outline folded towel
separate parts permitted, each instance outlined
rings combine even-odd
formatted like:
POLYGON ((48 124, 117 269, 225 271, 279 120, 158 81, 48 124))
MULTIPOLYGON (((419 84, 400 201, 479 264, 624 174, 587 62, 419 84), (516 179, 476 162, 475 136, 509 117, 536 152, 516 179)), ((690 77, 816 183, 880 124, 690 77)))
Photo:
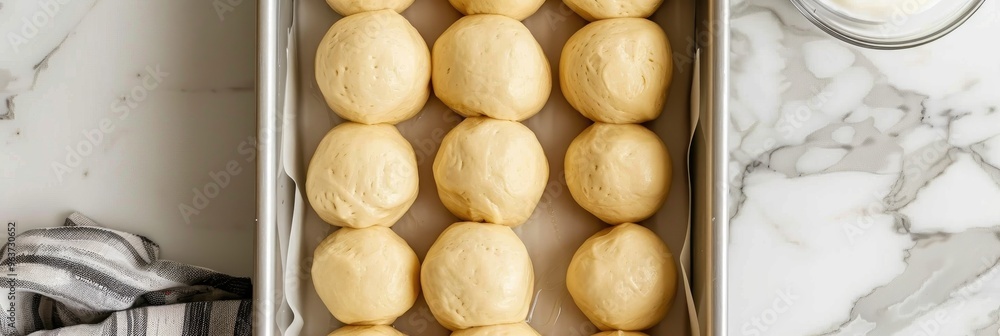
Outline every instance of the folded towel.
POLYGON ((158 335, 162 336, 183 335, 251 335, 252 305, 250 279, 233 277, 207 269, 159 259, 159 247, 147 238, 101 227, 89 218, 74 212, 61 227, 26 231, 17 236, 12 244, 9 239, 0 259, 2 293, 0 308, 5 312, 1 331, 3 335, 158 335))

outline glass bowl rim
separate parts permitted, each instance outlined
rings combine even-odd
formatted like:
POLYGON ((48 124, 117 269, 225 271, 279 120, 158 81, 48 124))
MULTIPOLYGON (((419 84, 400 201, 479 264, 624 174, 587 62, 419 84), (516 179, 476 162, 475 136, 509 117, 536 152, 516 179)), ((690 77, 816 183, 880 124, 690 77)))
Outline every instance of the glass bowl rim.
MULTIPOLYGON (((819 7, 827 7, 815 0, 790 0, 798 11, 817 27, 840 40, 856 46, 879 50, 896 50, 917 47, 932 42, 945 36, 964 24, 968 20, 982 7, 986 0, 968 0, 971 5, 962 12, 946 25, 936 30, 925 32, 916 37, 905 39, 877 38, 861 35, 847 31, 833 25, 828 18, 806 6, 805 2, 813 2, 819 7)), ((942 0, 946 2, 955 0, 942 0)))

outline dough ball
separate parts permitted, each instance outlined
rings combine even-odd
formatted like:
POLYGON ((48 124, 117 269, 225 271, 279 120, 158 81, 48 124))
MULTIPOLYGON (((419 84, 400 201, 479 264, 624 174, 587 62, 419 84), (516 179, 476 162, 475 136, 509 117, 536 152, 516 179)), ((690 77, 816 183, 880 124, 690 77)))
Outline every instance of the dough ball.
POLYGON ((601 330, 646 330, 657 324, 666 315, 676 291, 676 268, 674 260, 666 245, 653 231, 636 224, 626 223, 601 231, 584 242, 574 255, 569 266, 566 283, 573 300, 586 316, 601 330))
POLYGON ((541 335, 526 323, 522 322, 523 323, 495 325, 491 326, 479 327, 457 331, 451 334, 451 336, 539 336, 541 335))
POLYGON ((491 224, 464 222, 451 225, 441 234, 428 251, 421 272, 421 282, 424 296, 432 313, 440 324, 451 330, 460 330, 480 326, 524 322, 533 296, 533 269, 526 247, 519 238, 509 227, 491 224))
POLYGON ((530 217, 541 197, 548 179, 549 167, 541 145, 531 130, 520 123, 479 117, 465 119, 445 136, 434 161, 433 170, 439 196, 446 207, 459 218, 465 220, 515 226, 521 225, 530 217))
POLYGON ((520 21, 525 19, 535 13, 541 6, 545 0, 449 0, 453 7, 465 15, 482 14, 493 14, 504 15, 520 21))
POLYGON ((580 206, 607 223, 616 224, 641 221, 650 217, 658 211, 668 195, 672 173, 671 163, 667 148, 656 134, 640 125, 595 123, 574 139, 567 150, 565 165, 567 186, 572 196, 580 206))
POLYGON ((406 336, 406 335, 396 330, 390 326, 385 326, 381 325, 379 326, 345 326, 329 334, 328 336, 406 336))
POLYGON ((330 7, 334 9, 338 13, 344 16, 348 16, 363 12, 368 12, 388 9, 400 13, 407 9, 415 0, 326 0, 330 7))
POLYGON ((656 119, 663 109, 672 76, 672 52, 664 31, 656 24, 649 20, 628 18, 597 21, 589 24, 574 34, 565 45, 561 55, 560 72, 560 82, 564 96, 573 107, 586 117, 597 122, 616 123, 640 123, 656 119))
POLYGON ((418 192, 418 177, 416 157, 412 147, 392 125, 366 125, 348 122, 333 128, 321 141, 309 165, 306 180, 306 192, 312 207, 323 220, 333 225, 356 228, 375 226, 391 226, 403 216, 416 199, 418 192))
POLYGON ((649 336, 646 334, 641 332, 627 331, 605 331, 607 332, 603 332, 592 335, 594 336, 649 336))
POLYGON ((415 28, 402 16, 390 10, 382 10, 351 15, 336 22, 329 30, 319 45, 316 57, 316 77, 318 86, 330 108, 344 119, 367 124, 389 123, 394 124, 412 117, 420 111, 429 97, 430 55, 426 44, 415 28))
POLYGON ((327 237, 315 250, 311 274, 317 293, 333 316, 343 323, 363 325, 390 324, 414 305, 420 290, 419 281, 420 266, 417 256, 404 240, 387 227, 372 227, 363 229, 342 228, 327 237))
POLYGON ((433 84, 436 96, 452 109, 464 116, 488 116, 492 118, 519 121, 529 118, 540 111, 548 99, 552 84, 549 64, 540 46, 531 33, 520 21, 501 15, 480 14, 463 17, 446 30, 436 41, 433 48, 433 84))
POLYGON ((589 21, 593 21, 617 18, 646 18, 652 15, 662 4, 663 0, 562 0, 566 5, 580 16, 589 21))

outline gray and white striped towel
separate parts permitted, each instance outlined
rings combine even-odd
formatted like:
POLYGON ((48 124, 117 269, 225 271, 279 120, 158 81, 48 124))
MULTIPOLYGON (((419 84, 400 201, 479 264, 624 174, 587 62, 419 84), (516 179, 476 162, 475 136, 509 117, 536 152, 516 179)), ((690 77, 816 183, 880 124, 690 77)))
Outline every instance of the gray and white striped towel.
POLYGON ((202 268, 159 259, 159 247, 145 237, 104 228, 85 216, 74 212, 61 227, 27 231, 17 236, 14 248, 16 254, 11 260, 6 247, 0 262, 2 266, 0 307, 4 315, 1 331, 3 335, 89 335, 131 336, 135 335, 194 336, 250 335, 252 307, 250 279, 233 277, 202 268), (15 291, 13 296, 7 295, 12 285, 15 291), (11 324, 11 314, 17 319, 11 324))

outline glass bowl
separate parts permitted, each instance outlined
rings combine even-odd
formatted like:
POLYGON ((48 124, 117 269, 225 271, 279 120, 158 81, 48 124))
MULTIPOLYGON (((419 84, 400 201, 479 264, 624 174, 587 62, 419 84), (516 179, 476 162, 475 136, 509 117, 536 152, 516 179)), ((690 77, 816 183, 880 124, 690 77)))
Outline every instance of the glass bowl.
POLYGON ((928 43, 946 35, 958 27, 972 16, 986 0, 791 0, 801 13, 819 28, 844 41, 858 46, 875 49, 901 49, 913 47, 928 43))

